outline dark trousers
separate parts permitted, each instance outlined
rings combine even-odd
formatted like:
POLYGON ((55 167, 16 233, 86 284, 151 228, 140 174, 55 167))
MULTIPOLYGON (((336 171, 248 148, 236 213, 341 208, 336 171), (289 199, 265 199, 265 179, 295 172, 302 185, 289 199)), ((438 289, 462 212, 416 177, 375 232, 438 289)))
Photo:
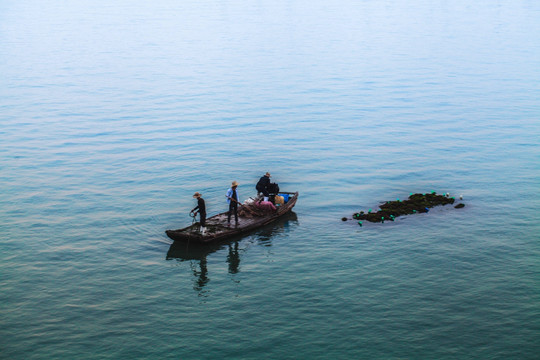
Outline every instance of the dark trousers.
POLYGON ((268 190, 265 188, 257 188, 257 192, 259 193, 263 193, 263 196, 268 197, 270 196, 268 190))
POLYGON ((206 213, 199 213, 200 219, 200 225, 203 227, 205 227, 206 219, 206 213))
POLYGON ((230 224, 231 216, 234 212, 235 220, 238 223, 237 203, 231 200, 229 206, 228 219, 228 221, 230 224))

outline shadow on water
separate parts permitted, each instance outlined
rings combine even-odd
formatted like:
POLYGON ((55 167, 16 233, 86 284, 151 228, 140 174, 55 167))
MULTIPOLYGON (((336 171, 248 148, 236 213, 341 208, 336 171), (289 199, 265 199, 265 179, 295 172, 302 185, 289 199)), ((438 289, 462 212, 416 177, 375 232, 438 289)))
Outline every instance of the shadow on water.
POLYGON ((240 271, 241 253, 245 254, 247 250, 253 243, 268 247, 272 246, 272 238, 277 234, 289 232, 291 225, 298 225, 297 213, 290 212, 271 224, 263 227, 246 236, 239 236, 226 240, 208 244, 189 243, 185 242, 175 241, 171 244, 166 256, 166 260, 176 260, 181 262, 190 261, 191 271, 195 278, 194 289, 201 293, 210 280, 208 269, 207 257, 211 254, 226 250, 227 254, 225 260, 228 264, 228 272, 234 275, 240 271))

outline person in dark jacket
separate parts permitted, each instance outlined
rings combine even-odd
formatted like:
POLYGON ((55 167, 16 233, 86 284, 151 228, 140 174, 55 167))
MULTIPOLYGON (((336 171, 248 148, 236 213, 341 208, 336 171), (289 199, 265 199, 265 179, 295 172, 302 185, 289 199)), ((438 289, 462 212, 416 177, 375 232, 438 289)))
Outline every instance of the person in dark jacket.
POLYGON ((200 217, 201 234, 205 235, 204 234, 206 229, 205 230, 206 216, 206 207, 205 202, 202 196, 199 192, 194 192, 196 193, 192 196, 197 199, 197 206, 191 210, 191 213, 195 213, 196 216, 197 214, 197 210, 200 217))
POLYGON ((266 174, 260 178, 256 186, 257 194, 262 193, 264 197, 264 201, 268 201, 269 194, 268 187, 270 184, 270 178, 271 176, 269 172, 266 172, 266 174))

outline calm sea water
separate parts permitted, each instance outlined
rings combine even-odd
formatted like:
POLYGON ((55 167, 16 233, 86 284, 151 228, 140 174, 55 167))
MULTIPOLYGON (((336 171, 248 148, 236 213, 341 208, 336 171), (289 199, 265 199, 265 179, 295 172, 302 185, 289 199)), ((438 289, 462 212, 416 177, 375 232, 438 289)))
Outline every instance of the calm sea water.
POLYGON ((0 359, 538 359, 540 348, 540 4, 536 1, 251 1, 6 1, 0 3, 0 359), (301 192, 292 216, 240 239, 202 248, 172 243, 163 231, 189 225, 193 191, 202 191, 211 215, 226 210, 224 194, 232 180, 238 180, 241 199, 254 195, 256 179, 269 170, 282 190, 301 192), (464 197, 465 208, 441 207, 420 215, 403 217, 392 223, 359 225, 340 218, 416 192, 433 191, 464 197))

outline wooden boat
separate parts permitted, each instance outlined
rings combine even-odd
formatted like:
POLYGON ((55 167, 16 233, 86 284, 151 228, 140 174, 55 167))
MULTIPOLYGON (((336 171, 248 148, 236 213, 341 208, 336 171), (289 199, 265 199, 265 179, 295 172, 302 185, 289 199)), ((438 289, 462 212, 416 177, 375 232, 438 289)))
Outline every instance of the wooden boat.
POLYGON ((228 238, 247 233, 270 223, 284 215, 290 212, 295 205, 298 198, 298 192, 293 193, 287 192, 279 192, 279 194, 284 194, 289 195, 288 201, 284 204, 276 206, 276 210, 269 210, 261 209, 257 204, 261 198, 257 198, 252 202, 243 204, 238 208, 239 224, 234 225, 234 215, 230 226, 227 224, 228 212, 221 213, 206 219, 206 231, 202 235, 200 231, 200 224, 196 223, 185 228, 174 230, 167 230, 166 233, 169 238, 180 241, 189 241, 201 243, 207 243, 228 238))

